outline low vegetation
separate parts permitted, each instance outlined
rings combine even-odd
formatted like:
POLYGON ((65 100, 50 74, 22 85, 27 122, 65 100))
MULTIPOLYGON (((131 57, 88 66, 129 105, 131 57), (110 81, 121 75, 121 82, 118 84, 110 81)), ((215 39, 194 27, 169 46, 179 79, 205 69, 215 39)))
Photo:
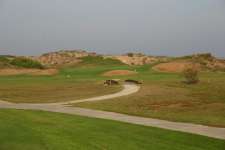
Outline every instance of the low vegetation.
POLYGON ((66 115, 57 113, 53 113, 37 111, 9 110, 0 110, 0 149, 4 150, 76 150, 90 149, 92 150, 98 149, 105 150, 103 149, 112 150, 122 150, 126 149, 133 150, 157 150, 155 149, 171 150, 224 150, 225 144, 223 140, 219 140, 202 136, 184 133, 149 127, 141 126, 118 122, 114 121, 82 117, 71 115, 66 115))
POLYGON ((105 66, 113 66, 120 65, 124 65, 123 63, 118 60, 110 58, 105 58, 101 56, 87 56, 80 59, 83 61, 79 64, 77 65, 90 65, 105 66))
POLYGON ((0 56, 0 68, 9 68, 11 66, 9 62, 10 62, 9 58, 6 56, 0 56))
POLYGON ((34 61, 34 60, 22 57, 17 57, 13 59, 10 61, 11 66, 12 65, 18 67, 27 68, 31 68, 44 69, 44 66, 40 63, 38 61, 34 61))
POLYGON ((44 69, 44 66, 40 63, 37 61, 27 58, 23 57, 7 56, 0 56, 0 68, 31 68, 40 69, 44 69))
POLYGON ((138 68, 139 74, 131 78, 138 80, 143 80, 144 85, 141 85, 141 90, 137 93, 129 96, 125 96, 107 101, 85 102, 87 103, 74 104, 75 106, 110 111, 140 116, 164 119, 165 120, 184 122, 189 122, 213 126, 225 127, 225 119, 224 121, 225 113, 225 86, 224 88, 225 80, 225 74, 221 72, 215 73, 207 72, 198 74, 201 80, 198 84, 183 84, 181 81, 183 77, 181 75, 177 74, 160 73, 153 71, 148 71, 143 68, 138 68))
POLYGON ((9 60, 7 56, 0 56, 0 62, 5 62, 5 63, 9 62, 9 60))
POLYGON ((185 69, 183 71, 183 75, 185 79, 185 80, 184 82, 188 84, 194 84, 199 82, 199 78, 198 75, 199 71, 196 65, 194 64, 189 64, 191 65, 187 65, 185 69))

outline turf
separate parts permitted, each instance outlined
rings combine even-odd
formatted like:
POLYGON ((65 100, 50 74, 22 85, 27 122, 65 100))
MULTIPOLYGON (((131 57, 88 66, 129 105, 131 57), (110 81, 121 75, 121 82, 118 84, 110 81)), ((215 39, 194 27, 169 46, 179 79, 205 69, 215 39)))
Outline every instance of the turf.
POLYGON ((98 119, 94 119, 76 116, 37 111, 9 110, 0 110, 0 149, 3 150, 73 150, 93 150, 97 149, 104 150, 104 149, 121 150, 127 149, 132 150, 155 150, 157 149, 170 150, 224 150, 225 146, 225 141, 202 136, 184 133, 149 127, 134 125, 113 121, 98 119))

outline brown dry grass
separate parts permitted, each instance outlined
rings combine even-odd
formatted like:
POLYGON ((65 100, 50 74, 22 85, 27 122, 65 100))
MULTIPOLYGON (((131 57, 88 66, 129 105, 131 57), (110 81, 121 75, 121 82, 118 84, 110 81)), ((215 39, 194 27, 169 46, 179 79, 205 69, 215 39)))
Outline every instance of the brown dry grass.
POLYGON ((57 69, 43 69, 45 70, 39 69, 12 69, 14 68, 10 69, 9 68, 7 69, 0 69, 0 76, 4 76, 17 75, 21 75, 25 74, 30 75, 55 75, 59 72, 58 71, 57 69))
POLYGON ((190 85, 185 85, 180 82, 158 81, 144 82, 139 92, 131 95, 118 98, 108 101, 89 102, 83 103, 75 104, 75 106, 90 108, 122 113, 133 115, 156 118, 173 121, 190 122, 212 126, 225 127, 225 121, 224 119, 225 115, 224 88, 224 84, 225 80, 220 77, 213 79, 211 77, 212 82, 208 83, 206 79, 194 86, 190 85), (212 89, 214 90, 212 93, 212 89))
POLYGON ((46 78, 42 79, 35 78, 37 80, 31 79, 35 77, 29 77, 31 78, 26 78, 26 80, 17 81, 13 80, 8 80, 2 81, 1 85, 0 86, 0 99, 6 101, 17 103, 42 103, 63 102, 73 100, 77 100, 81 99, 104 95, 115 93, 121 90, 123 88, 120 86, 103 86, 102 82, 90 81, 88 82, 84 81, 80 82, 69 79, 63 81, 61 80, 46 80, 46 78))
POLYGON ((128 70, 112 70, 114 71, 109 71, 104 73, 103 76, 120 76, 133 75, 137 74, 137 72, 128 70))

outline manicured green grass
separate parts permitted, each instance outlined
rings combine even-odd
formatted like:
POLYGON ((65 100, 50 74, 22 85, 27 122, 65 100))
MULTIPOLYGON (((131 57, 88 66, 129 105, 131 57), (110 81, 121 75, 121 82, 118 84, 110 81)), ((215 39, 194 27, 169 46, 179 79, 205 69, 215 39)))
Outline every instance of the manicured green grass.
POLYGON ((0 149, 3 150, 89 150, 93 150, 97 149, 101 150, 105 149, 110 150, 123 150, 127 149, 132 150, 161 150, 159 149, 168 150, 224 150, 225 146, 225 141, 202 136, 184 133, 149 127, 134 125, 106 120, 81 117, 77 116, 54 113, 35 111, 11 110, 0 110, 0 149))

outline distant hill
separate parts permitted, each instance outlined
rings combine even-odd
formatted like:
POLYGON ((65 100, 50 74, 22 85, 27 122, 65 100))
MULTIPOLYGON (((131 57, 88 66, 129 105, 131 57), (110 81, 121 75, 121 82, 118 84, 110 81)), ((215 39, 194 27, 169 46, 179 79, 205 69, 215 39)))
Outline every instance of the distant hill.
POLYGON ((75 64, 80 62, 81 60, 81 58, 88 56, 96 56, 96 53, 90 53, 83 50, 59 50, 61 51, 46 53, 40 56, 36 57, 31 57, 31 59, 35 60, 46 66, 59 66, 71 64, 75 64))
POLYGON ((129 65, 138 65, 153 64, 161 62, 166 62, 170 60, 170 57, 150 56, 144 54, 138 53, 128 53, 124 55, 112 56, 107 56, 109 57, 120 60, 122 62, 129 65))
POLYGON ((93 53, 87 52, 83 50, 59 50, 61 51, 47 53, 40 56, 26 57, 21 57, 6 55, 0 55, 0 68, 34 68, 38 69, 47 68, 54 68, 68 66, 75 67, 79 66, 92 65, 92 66, 99 65, 142 65, 151 64, 156 70, 160 71, 177 72, 181 72, 185 66, 191 63, 195 63, 202 70, 225 71, 225 59, 219 59, 208 53, 197 54, 179 57, 155 56, 149 56, 144 54, 138 53, 129 53, 122 55, 109 56, 105 55, 100 55, 93 53))
POLYGON ((5 55, 1 55, 0 58, 0 68, 31 68, 42 69, 45 67, 42 64, 37 61, 24 57, 20 57, 5 55))
POLYGON ((202 54, 197 54, 185 56, 179 57, 175 57, 168 62, 166 63, 162 63, 155 66, 154 65, 154 69, 161 71, 172 72, 181 72, 187 65, 194 64, 197 66, 198 66, 199 70, 203 70, 220 71, 225 71, 225 60, 216 58, 212 54, 208 53, 200 53, 202 54))

